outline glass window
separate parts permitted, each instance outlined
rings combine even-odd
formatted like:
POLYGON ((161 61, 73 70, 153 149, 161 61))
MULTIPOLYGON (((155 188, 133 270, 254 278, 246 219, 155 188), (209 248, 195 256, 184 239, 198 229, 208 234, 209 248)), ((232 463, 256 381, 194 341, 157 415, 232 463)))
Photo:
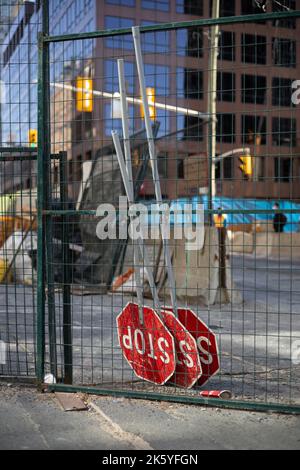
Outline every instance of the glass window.
POLYGON ((293 80, 285 78, 277 77, 272 78, 272 106, 294 106, 291 97, 293 89, 292 88, 292 84, 293 80))
POLYGON ((165 152, 161 152, 157 155, 157 159, 158 171, 161 178, 167 178, 168 174, 168 153, 165 152))
POLYGON ((296 146, 296 119, 285 118, 279 117, 273 117, 272 120, 272 144, 278 146, 284 146, 282 145, 291 146, 296 146))
POLYGON ((247 34, 242 34, 242 62, 247 63, 262 64, 266 64, 266 51, 267 53, 266 44, 266 36, 247 34))
MULTIPOLYGON (((109 60, 105 60, 104 67, 104 72, 105 78, 104 83, 105 91, 113 93, 119 91, 118 73, 117 60, 113 60, 107 59, 109 60)), ((124 67, 125 81, 127 90, 130 94, 134 94, 134 67, 133 63, 129 62, 124 62, 124 67)))
POLYGON ((160 109, 156 109, 156 119, 160 124, 160 126, 158 132, 157 137, 161 137, 166 135, 171 132, 170 131, 170 116, 168 111, 160 109))
POLYGON ((67 11, 67 22, 68 28, 74 27, 73 26, 75 22, 76 20, 75 14, 76 16, 75 9, 75 4, 76 3, 72 2, 67 11))
POLYGON ((202 28, 196 27, 192 27, 194 28, 182 29, 177 30, 177 54, 184 56, 196 57, 198 58, 203 56, 203 32, 202 28))
POLYGON ((217 119, 216 138, 217 142, 226 143, 234 143, 235 141, 235 116, 234 114, 226 113, 217 113, 217 119))
POLYGON ((242 115, 242 144, 255 144, 258 137, 262 145, 266 145, 266 119, 264 116, 250 115, 242 115))
POLYGON ((234 32, 226 31, 221 31, 221 33, 219 41, 219 59, 224 60, 234 61, 235 59, 235 34, 234 32))
MULTIPOLYGON (((235 0, 220 0, 220 17, 229 16, 235 16, 235 0)), ((212 16, 212 0, 210 0, 210 16, 212 16)))
MULTIPOLYGON (((122 123, 121 119, 117 118, 114 118, 112 114, 112 103, 106 103, 104 106, 104 119, 105 135, 111 137, 111 132, 112 130, 116 130, 119 134, 121 137, 123 133, 122 128, 122 123)), ((131 105, 128 106, 129 120, 129 129, 130 133, 133 133, 134 125, 134 107, 131 105)))
MULTIPOLYGON (((285 11, 287 7, 290 10, 296 10, 296 1, 294 0, 280 0, 280 2, 272 2, 272 11, 276 12, 285 11)), ((287 18, 285 19, 277 19, 273 20, 273 26, 278 27, 293 29, 297 28, 296 27, 296 18, 287 18)))
POLYGON ((155 10, 164 11, 169 11, 169 0, 142 0, 141 3, 142 8, 155 10))
POLYGON ((145 78, 146 86, 149 87, 155 88, 155 95, 158 96, 158 95, 167 96, 169 95, 169 74, 170 74, 168 66, 164 66, 151 64, 145 64, 145 78))
POLYGON ((203 137, 204 121, 200 118, 193 116, 177 115, 177 131, 178 129, 177 139, 180 140, 203 141, 203 137))
MULTIPOLYGON (((241 14, 244 15, 259 14, 263 14, 264 12, 258 2, 251 0, 242 0, 241 3, 241 14)), ((254 21, 254 23, 265 23, 265 21, 254 21)))
POLYGON ((243 74, 241 77, 241 89, 242 93, 241 100, 243 103, 266 104, 267 90, 266 86, 267 84, 266 76, 250 75, 243 74))
MULTIPOLYGON (((146 33, 141 35, 142 48, 144 52, 157 53, 169 53, 169 44, 170 44, 169 40, 170 36, 168 31, 159 31, 157 32, 152 32, 146 33)), ((141 26, 147 26, 157 24, 157 23, 146 21, 142 21, 141 26)))
POLYGON ((234 177, 234 159, 231 155, 231 157, 226 157, 222 160, 223 174, 223 178, 226 179, 233 179, 234 177))
POLYGON ((200 16, 203 16, 203 0, 177 0, 176 3, 176 9, 177 13, 181 13, 200 16))
POLYGON ((177 96, 183 98, 197 99, 198 100, 203 99, 203 72, 199 70, 183 68, 177 67, 177 77, 176 75, 177 82, 177 96))
POLYGON ((107 4, 110 4, 124 6, 134 7, 135 5, 135 0, 105 0, 107 4))
MULTIPOLYGON (((128 35, 111 37, 106 39, 106 46, 111 48, 122 49, 133 49, 133 42, 131 34, 128 35)), ((131 28, 134 24, 133 19, 116 17, 112 16, 105 16, 105 29, 110 29, 131 28)))
POLYGON ((288 182, 291 180, 292 174, 292 160, 291 158, 281 157, 275 157, 274 160, 274 173, 275 181, 278 182, 288 182))
POLYGON ((82 0, 75 0, 75 8, 76 16, 77 20, 82 14, 84 8, 84 4, 82 0))
POLYGON ((217 75, 217 100, 219 101, 223 101, 234 102, 235 100, 235 74, 230 72, 218 72, 217 75))
POLYGON ((296 41, 288 39, 280 38, 272 38, 272 50, 273 64, 278 66, 285 67, 296 67, 296 41))
POLYGON ((60 21, 60 34, 64 34, 67 33, 67 14, 65 13, 62 17, 60 21))

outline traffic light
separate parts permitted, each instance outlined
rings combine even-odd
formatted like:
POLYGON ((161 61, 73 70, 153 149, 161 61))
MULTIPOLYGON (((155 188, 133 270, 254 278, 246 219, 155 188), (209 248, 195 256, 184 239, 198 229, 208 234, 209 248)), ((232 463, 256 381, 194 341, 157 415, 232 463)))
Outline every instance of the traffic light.
POLYGON ((37 146, 37 130, 35 129, 29 129, 28 134, 28 141, 31 147, 33 147, 37 146))
POLYGON ((239 165, 239 167, 246 178, 248 178, 252 176, 253 169, 252 168, 252 157, 249 155, 243 155, 245 156, 240 156, 239 159, 241 163, 241 165, 239 165))
POLYGON ((91 78, 77 77, 76 82, 76 107, 77 111, 82 112, 92 112, 93 108, 93 84, 91 78))
MULTIPOLYGON (((156 119, 156 107, 150 104, 155 102, 155 89, 153 88, 146 88, 146 92, 148 100, 149 108, 150 119, 153 121, 157 120, 156 119)), ((142 104, 141 105, 140 109, 141 111, 141 117, 144 118, 144 108, 142 104)))

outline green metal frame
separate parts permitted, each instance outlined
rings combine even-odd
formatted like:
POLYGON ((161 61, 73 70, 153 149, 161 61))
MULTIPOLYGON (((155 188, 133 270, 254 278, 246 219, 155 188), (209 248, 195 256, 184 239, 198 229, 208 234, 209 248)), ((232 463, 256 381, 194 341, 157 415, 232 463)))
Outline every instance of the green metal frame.
POLYGON ((269 411, 280 413, 293 414, 300 414, 300 405, 288 405, 272 403, 267 403, 251 401, 244 401, 232 399, 228 400, 213 398, 206 398, 194 396, 178 395, 172 395, 150 392, 127 391, 111 389, 101 389, 96 387, 58 384, 45 385, 45 389, 52 392, 57 391, 72 393, 80 392, 95 395, 105 396, 110 395, 116 397, 121 397, 136 399, 146 399, 156 401, 164 401, 203 406, 210 406, 222 408, 264 412, 269 411))
POLYGON ((37 268, 37 327, 36 332, 37 336, 36 359, 36 372, 38 383, 41 384, 44 378, 45 360, 45 268, 46 262, 44 245, 45 239, 45 230, 46 220, 48 216, 43 214, 43 210, 47 208, 47 199, 48 192, 46 179, 50 177, 47 173, 49 166, 48 162, 49 158, 50 137, 49 126, 50 121, 49 116, 49 84, 50 80, 49 69, 49 43, 44 41, 45 37, 49 34, 49 6, 48 1, 43 1, 42 30, 38 38, 38 181, 37 185, 38 193, 37 209, 38 215, 38 245, 37 268))
MULTIPOLYGON (((49 107, 49 47, 51 43, 130 34, 132 29, 127 28, 115 30, 96 31, 88 33, 69 34, 49 36, 49 19, 48 0, 43 0, 43 29, 39 36, 38 77, 38 273, 37 326, 37 378, 39 386, 50 391, 81 392, 97 395, 123 396, 124 397, 174 402, 254 411, 269 411, 300 414, 300 405, 292 404, 287 405, 267 402, 214 399, 207 399, 199 396, 173 395, 158 393, 96 388, 98 387, 60 384, 43 385, 45 357, 45 302, 46 256, 44 248, 44 242, 47 237, 49 219, 54 215, 66 218, 73 215, 95 215, 97 211, 89 210, 53 210, 49 205, 49 185, 50 139, 49 124, 50 120, 49 107)), ((141 27, 141 33, 179 29, 198 26, 228 25, 276 19, 300 18, 300 11, 271 13, 219 18, 215 19, 201 19, 190 21, 174 22, 141 27)), ((64 337, 66 341, 65 360, 65 380, 72 383, 72 359, 71 334, 68 327, 70 320, 70 312, 68 308, 64 313, 64 337)), ((273 214, 273 210, 258 210, 226 210, 228 214, 242 213, 273 214)), ((64 291, 64 304, 70 303, 70 292, 64 291)), ((210 207, 207 213, 215 213, 219 212, 210 207)), ((286 213, 300 212, 293 210, 285 210, 286 213)), ((64 261, 67 261, 68 254, 64 253, 64 261)), ((64 279, 67 280, 68 274, 66 270, 64 279)), ((67 233, 63 241, 67 243, 67 233)))
MULTIPOLYGON (((181 29, 193 26, 204 26, 223 25, 245 23, 249 23, 255 21, 263 21, 275 19, 297 18, 300 17, 300 11, 296 10, 289 12, 280 12, 229 17, 223 17, 216 19, 201 19, 188 21, 164 23, 148 26, 140 26, 140 33, 181 29)), ((74 40, 89 39, 100 37, 131 34, 131 28, 123 28, 119 29, 114 29, 90 32, 91 33, 78 33, 52 36, 44 38, 44 42, 50 43, 74 40)))

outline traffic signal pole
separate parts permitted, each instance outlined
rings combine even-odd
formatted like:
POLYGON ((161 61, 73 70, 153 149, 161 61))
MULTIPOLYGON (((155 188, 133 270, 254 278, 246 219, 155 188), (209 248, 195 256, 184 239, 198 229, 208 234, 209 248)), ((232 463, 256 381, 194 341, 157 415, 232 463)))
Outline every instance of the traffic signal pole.
MULTIPOLYGON (((209 59, 208 82, 208 108, 207 113, 210 118, 207 128, 207 152, 210 172, 209 170, 209 215, 210 225, 213 225, 213 216, 212 212, 213 208, 213 201, 216 194, 215 169, 216 139, 216 116, 217 72, 218 47, 219 33, 219 25, 213 25, 210 30, 210 48, 209 59)), ((212 11, 212 18, 216 19, 219 18, 219 0, 213 0, 212 11)))

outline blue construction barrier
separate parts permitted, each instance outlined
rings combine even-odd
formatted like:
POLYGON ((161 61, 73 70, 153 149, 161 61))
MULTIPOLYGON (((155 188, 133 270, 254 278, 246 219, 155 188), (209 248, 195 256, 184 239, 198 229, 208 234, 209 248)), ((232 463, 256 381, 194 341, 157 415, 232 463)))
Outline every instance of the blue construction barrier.
MULTIPOLYGON (((255 221, 264 220, 273 220, 273 214, 267 213, 255 213, 256 210, 271 210, 274 204, 278 200, 264 200, 246 199, 219 197, 213 199, 213 208, 217 210, 220 206, 225 214, 227 210, 240 210, 242 213, 233 214, 227 214, 227 224, 249 224, 255 221), (242 210, 253 211, 253 213, 249 213, 243 214, 242 210)), ((281 200, 279 203, 280 209, 285 215, 287 218, 287 223, 284 228, 284 232, 295 232, 299 231, 300 209, 300 204, 285 200, 281 200), (291 213, 285 213, 285 210, 294 210, 299 212, 291 213)), ((203 196, 194 198, 195 200, 204 204, 206 210, 208 207, 208 196, 203 196)))
MULTIPOLYGON (((270 220, 274 219, 272 213, 256 213, 255 210, 272 210, 274 204, 278 200, 262 200, 220 197, 215 197, 213 201, 213 207, 216 211, 220 206, 222 211, 226 216, 226 221, 227 225, 242 224, 250 224, 254 222, 270 220), (228 210, 237 210, 241 213, 226 214, 228 210), (246 210, 254 212, 242 213, 246 210)), ((280 209, 287 218, 287 223, 284 228, 284 232, 295 232, 300 231, 300 204, 285 200, 279 201, 280 209), (285 210, 291 210, 296 213, 286 213, 285 210)), ((177 205, 183 209, 185 204, 192 204, 193 212, 193 222, 196 222, 195 208, 197 204, 203 204, 206 211, 208 208, 208 195, 189 198, 180 198, 170 201, 170 205, 177 205)), ((151 213, 152 215, 148 214, 148 223, 158 224, 159 220, 159 215, 151 213)), ((183 223, 186 217, 177 214, 176 219, 176 223, 183 223)), ((170 224, 174 225, 174 216, 171 211, 170 224)), ((154 201, 147 201, 147 207, 156 202, 154 201)))

